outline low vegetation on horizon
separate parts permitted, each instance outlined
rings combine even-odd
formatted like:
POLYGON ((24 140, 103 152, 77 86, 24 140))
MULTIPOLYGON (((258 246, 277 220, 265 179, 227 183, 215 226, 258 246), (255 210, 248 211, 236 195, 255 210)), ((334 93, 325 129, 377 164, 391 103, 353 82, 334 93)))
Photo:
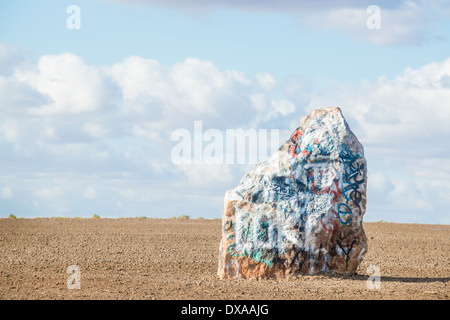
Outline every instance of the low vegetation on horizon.
MULTIPOLYGON (((150 219, 175 219, 188 220, 192 218, 188 215, 181 215, 178 217, 166 218, 162 217, 156 218, 150 218, 145 216, 125 217, 119 217, 115 218, 107 217, 104 219, 143 219, 141 220, 150 219)), ((103 219, 97 214, 93 214, 92 217, 67 217, 63 216, 41 217, 32 217, 28 219, 103 219)), ((208 218, 208 219, 201 216, 192 219, 203 220, 217 220, 221 219, 221 217, 213 218, 208 218)), ((8 214, 10 215, 6 218, 9 219, 19 219, 13 214, 8 214)))

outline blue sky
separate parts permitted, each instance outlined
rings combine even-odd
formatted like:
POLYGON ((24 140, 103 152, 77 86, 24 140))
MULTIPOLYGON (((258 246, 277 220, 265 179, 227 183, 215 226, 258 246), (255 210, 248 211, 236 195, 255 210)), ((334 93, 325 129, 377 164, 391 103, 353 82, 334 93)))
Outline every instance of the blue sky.
POLYGON ((365 220, 450 224, 450 154, 446 142, 450 137, 450 32, 450 5, 443 1, 330 1, 267 1, 212 1, 105 0, 101 1, 9 1, 0 5, 0 218, 12 213, 20 217, 71 216, 132 216, 169 217, 187 214, 193 217, 217 218, 222 215, 224 191, 235 186, 251 165, 203 165, 177 166, 169 158, 174 144, 169 138, 178 127, 192 130, 194 121, 201 120, 207 129, 259 128, 280 129, 282 141, 291 133, 302 117, 315 108, 336 105, 340 106, 350 125, 365 147, 369 167, 368 206, 365 220), (71 4, 80 7, 81 29, 70 30, 66 27, 67 9, 71 4), (370 15, 367 11, 369 5, 379 5, 381 29, 368 30, 366 22, 370 15))
MULTIPOLYGON (((266 72, 279 77, 290 75, 307 75, 311 77, 325 77, 340 81, 355 83, 363 79, 374 80, 381 75, 394 76, 407 67, 417 68, 431 61, 444 60, 450 46, 446 38, 450 23, 448 19, 433 21, 432 25, 422 33, 429 34, 427 40, 409 45, 399 45, 375 46, 368 42, 354 41, 338 29, 328 26, 310 27, 302 25, 295 13, 262 10, 250 12, 217 6, 214 10, 196 14, 179 8, 171 8, 140 4, 128 5, 112 1, 39 1, 23 0, 2 5, 1 37, 3 42, 25 48, 35 54, 51 54, 69 52, 79 55, 87 62, 99 65, 116 63, 131 55, 154 59, 166 64, 172 64, 189 57, 212 61, 219 67, 225 69, 237 69, 247 73, 266 72), (67 17, 66 8, 73 4, 80 6, 82 17, 82 28, 75 32, 65 27, 67 17)), ((361 29, 367 29, 364 24, 361 29)))

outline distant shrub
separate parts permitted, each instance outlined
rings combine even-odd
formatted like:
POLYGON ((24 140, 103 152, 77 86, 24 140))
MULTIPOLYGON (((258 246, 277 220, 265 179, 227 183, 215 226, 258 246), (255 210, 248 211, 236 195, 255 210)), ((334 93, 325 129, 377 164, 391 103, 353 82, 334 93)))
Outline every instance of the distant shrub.
POLYGON ((188 215, 183 215, 178 218, 182 219, 190 219, 190 216, 188 215))
POLYGON ((147 219, 147 217, 145 216, 139 216, 135 217, 135 219, 147 219))
POLYGON ((197 218, 200 220, 201 220, 205 219, 201 216, 197 218))
POLYGON ((8 218, 11 219, 16 219, 16 216, 12 214, 10 214, 8 218))
POLYGON ((96 214, 95 213, 92 217, 92 219, 101 219, 99 218, 101 217, 96 214))

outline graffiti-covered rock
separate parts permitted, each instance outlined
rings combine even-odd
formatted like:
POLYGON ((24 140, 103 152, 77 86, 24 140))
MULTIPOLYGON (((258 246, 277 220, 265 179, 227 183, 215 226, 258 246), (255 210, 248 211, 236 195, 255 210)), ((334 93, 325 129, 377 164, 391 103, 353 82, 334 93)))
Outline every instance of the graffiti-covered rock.
POLYGON ((300 121, 300 126, 294 130, 290 138, 266 161, 259 164, 244 176, 237 187, 226 192, 224 210, 222 220, 222 238, 220 244, 218 275, 221 279, 232 278, 242 279, 251 278, 285 277, 291 275, 327 273, 355 273, 358 266, 367 250, 367 241, 362 223, 366 205, 367 167, 363 147, 351 130, 338 107, 329 107, 315 110, 300 121))

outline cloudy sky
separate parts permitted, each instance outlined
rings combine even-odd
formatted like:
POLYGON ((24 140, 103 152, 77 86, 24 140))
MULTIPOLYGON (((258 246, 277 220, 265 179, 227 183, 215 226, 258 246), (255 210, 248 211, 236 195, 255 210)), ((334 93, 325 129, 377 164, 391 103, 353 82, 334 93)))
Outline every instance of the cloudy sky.
POLYGON ((173 131, 184 129, 193 133, 195 121, 201 121, 203 130, 252 129, 279 130, 280 143, 288 138, 303 116, 318 107, 340 106, 350 126, 364 146, 368 167, 368 203, 365 221, 384 221, 450 224, 450 3, 444 0, 412 1, 339 1, 161 0, 21 1, 2 1, 0 5, 0 218, 12 213, 19 217, 90 217, 94 214, 104 217, 169 217, 188 215, 192 217, 221 218, 225 191, 236 186, 251 164, 175 164, 170 154, 177 143, 171 140, 173 131))

